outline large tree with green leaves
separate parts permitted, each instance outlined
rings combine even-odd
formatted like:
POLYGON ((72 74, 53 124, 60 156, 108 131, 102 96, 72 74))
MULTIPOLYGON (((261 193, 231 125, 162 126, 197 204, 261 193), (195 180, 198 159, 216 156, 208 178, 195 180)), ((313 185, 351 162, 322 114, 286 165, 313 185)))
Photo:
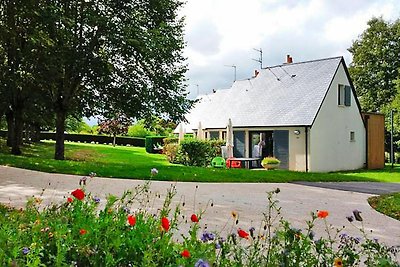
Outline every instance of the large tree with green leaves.
POLYGON ((383 18, 372 18, 368 23, 368 28, 353 43, 349 50, 352 54, 353 60, 350 65, 349 70, 363 110, 366 111, 376 111, 385 112, 391 104, 398 93, 396 89, 396 81, 400 76, 400 21, 391 22, 383 20, 383 18))
POLYGON ((12 147, 11 152, 17 155, 21 153, 20 147, 22 140, 22 134, 24 114, 27 108, 31 103, 27 101, 38 95, 39 89, 35 81, 35 76, 37 60, 35 50, 35 29, 38 17, 36 12, 37 10, 37 1, 31 0, 4 0, 0 2, 0 88, 0 115, 6 114, 8 129, 8 137, 7 144, 12 147))
POLYGON ((62 0, 44 1, 40 12, 42 16, 42 31, 45 35, 41 42, 44 48, 41 55, 43 84, 52 100, 56 118, 56 140, 55 159, 64 159, 64 144, 65 118, 72 113, 79 113, 87 115, 103 114, 109 118, 121 113, 133 118, 151 118, 154 114, 176 119, 182 119, 184 113, 191 105, 191 101, 187 100, 184 88, 184 74, 186 70, 182 53, 184 47, 183 34, 183 21, 178 16, 178 10, 183 3, 178 0, 145 0, 117 1, 99 0, 95 1, 62 0))

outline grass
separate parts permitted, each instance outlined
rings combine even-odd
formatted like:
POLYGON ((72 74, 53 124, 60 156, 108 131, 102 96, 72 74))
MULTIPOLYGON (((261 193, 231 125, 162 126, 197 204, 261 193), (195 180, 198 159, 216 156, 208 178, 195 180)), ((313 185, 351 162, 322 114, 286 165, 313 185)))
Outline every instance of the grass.
POLYGON ((146 153, 144 148, 102 145, 75 143, 66 142, 65 151, 66 160, 58 161, 53 159, 54 151, 54 142, 42 142, 38 144, 26 145, 22 147, 23 155, 19 156, 10 155, 9 150, 5 145, 4 140, 0 139, 0 165, 5 165, 53 173, 60 173, 82 175, 86 175, 92 172, 96 172, 98 176, 137 179, 149 179, 151 168, 158 168, 159 174, 154 178, 158 180, 177 181, 216 182, 277 182, 310 181, 315 182, 322 181, 326 182, 345 181, 400 182, 400 166, 396 166, 393 170, 388 167, 383 170, 371 171, 364 170, 352 172, 318 173, 308 173, 279 170, 271 171, 250 171, 246 169, 220 169, 192 167, 171 164, 166 160, 164 155, 146 153))
POLYGON ((384 195, 372 197, 368 199, 369 204, 375 209, 380 212, 397 220, 400 220, 400 192, 399 192, 397 193, 396 193, 384 195))

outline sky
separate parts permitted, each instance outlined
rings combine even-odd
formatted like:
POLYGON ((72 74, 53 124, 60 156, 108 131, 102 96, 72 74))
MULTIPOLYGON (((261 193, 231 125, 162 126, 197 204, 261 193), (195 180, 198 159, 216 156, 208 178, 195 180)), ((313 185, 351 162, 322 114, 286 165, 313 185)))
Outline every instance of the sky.
POLYGON ((367 27, 367 22, 373 17, 381 17, 391 21, 400 18, 400 0, 251 0, 188 0, 185 6, 181 11, 186 20, 185 38, 187 45, 184 52, 189 69, 186 75, 189 94, 189 98, 194 98, 198 95, 209 93, 214 89, 223 89, 230 88, 234 79, 234 69, 232 65, 236 65, 237 79, 246 79, 251 77, 256 69, 260 69, 260 64, 252 59, 259 59, 260 53, 253 49, 263 50, 263 67, 277 65, 286 62, 286 55, 291 55, 294 62, 298 62, 337 56, 343 56, 348 66, 351 62, 351 55, 347 50, 352 44, 367 27))

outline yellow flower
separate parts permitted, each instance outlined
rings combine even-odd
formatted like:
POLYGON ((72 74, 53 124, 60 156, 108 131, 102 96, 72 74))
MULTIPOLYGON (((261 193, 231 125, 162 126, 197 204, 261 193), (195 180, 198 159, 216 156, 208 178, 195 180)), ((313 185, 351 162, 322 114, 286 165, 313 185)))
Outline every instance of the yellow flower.
POLYGON ((238 215, 236 211, 232 211, 231 214, 234 219, 236 219, 238 215))
POLYGON ((335 258, 334 263, 334 267, 343 267, 343 263, 341 258, 335 258))
POLYGON ((40 205, 41 204, 43 200, 41 198, 37 197, 35 199, 36 204, 40 205))

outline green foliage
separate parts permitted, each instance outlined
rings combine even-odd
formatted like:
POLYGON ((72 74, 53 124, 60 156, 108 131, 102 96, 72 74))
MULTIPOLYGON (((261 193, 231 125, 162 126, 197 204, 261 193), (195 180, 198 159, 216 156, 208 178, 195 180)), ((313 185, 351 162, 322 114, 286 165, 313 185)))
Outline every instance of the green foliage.
POLYGON ((144 138, 147 136, 154 135, 155 133, 147 129, 143 120, 142 120, 140 121, 139 121, 135 124, 131 126, 129 126, 128 132, 128 136, 136 137, 140 137, 144 138))
POLYGON ((386 195, 375 196, 368 199, 369 204, 375 209, 380 212, 384 214, 400 221, 400 191, 399 193, 395 193, 386 195))
MULTIPOLYGON (((61 266, 74 264, 80 266, 281 266, 359 266, 398 266, 396 262, 396 248, 391 248, 368 238, 362 224, 356 221, 352 224, 361 231, 362 239, 341 233, 343 229, 334 229, 328 225, 329 217, 320 218, 313 213, 305 229, 294 228, 290 223, 281 217, 281 210, 276 199, 279 189, 267 193, 267 209, 263 214, 263 220, 249 229, 242 228, 236 213, 232 215, 232 226, 227 236, 218 231, 202 230, 197 222, 184 222, 180 215, 182 203, 172 206, 172 201, 176 194, 176 190, 173 186, 168 190, 161 208, 156 211, 146 203, 154 203, 160 193, 150 192, 150 184, 146 183, 126 192, 120 197, 110 195, 104 200, 81 190, 87 195, 68 198, 65 202, 48 206, 41 206, 42 196, 31 198, 28 202, 24 211, 0 206, 0 266, 61 266), (322 237, 322 233, 313 231, 316 225, 324 225, 328 238, 322 237), (175 239, 178 235, 182 236, 179 242, 175 239), (168 221, 169 227, 161 222, 168 221)), ((206 224, 201 217, 207 207, 203 207, 197 219, 206 224)))
POLYGON ((179 139, 175 137, 166 137, 168 138, 164 138, 163 142, 165 143, 163 144, 178 144, 179 139))
POLYGON ((221 156, 221 146, 225 142, 218 140, 206 140, 190 139, 186 139, 188 140, 183 140, 180 144, 179 152, 181 155, 180 159, 182 164, 190 166, 198 166, 205 167, 210 165, 212 159, 217 156, 221 156))
POLYGON ((261 162, 262 166, 264 164, 280 164, 280 162, 277 158, 273 157, 265 157, 261 162))
POLYGON ((349 70, 358 95, 360 98, 360 102, 364 111, 381 111, 386 106, 390 105, 397 94, 395 82, 400 77, 399 73, 400 67, 400 19, 392 23, 385 21, 381 18, 372 18, 368 23, 368 27, 361 35, 359 39, 355 40, 349 50, 353 57, 349 70))
POLYGON ((166 155, 168 162, 178 164, 182 162, 182 153, 180 150, 180 145, 177 143, 168 143, 164 145, 163 149, 163 153, 166 155))

